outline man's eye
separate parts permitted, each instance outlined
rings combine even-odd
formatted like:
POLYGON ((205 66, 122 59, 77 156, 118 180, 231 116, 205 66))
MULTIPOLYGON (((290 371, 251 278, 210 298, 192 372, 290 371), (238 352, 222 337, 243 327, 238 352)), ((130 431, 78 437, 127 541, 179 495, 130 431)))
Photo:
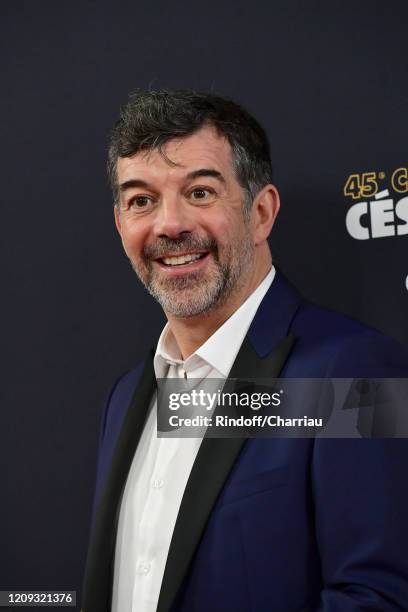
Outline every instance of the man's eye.
POLYGON ((139 209, 147 207, 151 202, 151 198, 147 196, 143 195, 139 195, 139 196, 134 197, 130 202, 129 206, 135 208, 139 208, 139 209))
POLYGON ((210 196, 214 194, 211 190, 203 188, 196 188, 191 192, 190 197, 194 200, 198 201, 199 200, 204 200, 208 198, 210 196))

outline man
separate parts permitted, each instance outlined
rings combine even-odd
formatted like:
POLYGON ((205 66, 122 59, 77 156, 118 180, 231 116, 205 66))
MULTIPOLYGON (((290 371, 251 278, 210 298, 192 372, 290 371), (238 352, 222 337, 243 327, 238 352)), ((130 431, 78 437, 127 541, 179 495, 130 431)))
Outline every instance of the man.
POLYGON ((138 277, 163 308, 168 320, 153 356, 117 381, 107 402, 102 424, 94 518, 85 580, 83 609, 87 612, 207 611, 257 612, 391 610, 408 610, 408 497, 406 489, 407 444, 405 440, 357 439, 197 439, 157 438, 155 378, 300 377, 405 377, 408 371, 406 355, 393 342, 355 322, 306 303, 273 266, 267 239, 279 210, 279 194, 273 185, 267 137, 256 121, 240 106, 219 97, 187 91, 140 92, 130 99, 112 133, 108 165, 115 198, 114 218, 126 253, 138 277))

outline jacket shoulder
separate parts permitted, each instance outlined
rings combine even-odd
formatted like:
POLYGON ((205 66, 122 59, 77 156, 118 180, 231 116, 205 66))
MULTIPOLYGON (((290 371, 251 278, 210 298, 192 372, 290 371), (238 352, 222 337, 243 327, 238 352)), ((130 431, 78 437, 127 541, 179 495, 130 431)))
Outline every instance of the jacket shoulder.
POLYGON ((408 351, 396 341, 373 328, 363 324, 356 320, 334 311, 316 306, 307 302, 302 302, 292 323, 292 331, 296 338, 296 350, 299 358, 312 359, 312 363, 321 365, 313 376, 352 377, 356 376, 379 377, 408 377, 408 351))
POLYGON ((125 415, 137 386, 138 381, 143 369, 144 363, 142 363, 118 377, 116 381, 113 385, 106 399, 100 422, 100 431, 98 449, 98 459, 95 498, 94 504, 98 501, 113 455, 117 440, 119 436, 125 415))
POLYGON ((103 413, 101 421, 101 440, 102 444, 106 433, 116 438, 119 433, 120 428, 123 422, 123 419, 128 408, 144 366, 144 362, 142 362, 135 367, 119 376, 114 383, 108 396, 103 413))

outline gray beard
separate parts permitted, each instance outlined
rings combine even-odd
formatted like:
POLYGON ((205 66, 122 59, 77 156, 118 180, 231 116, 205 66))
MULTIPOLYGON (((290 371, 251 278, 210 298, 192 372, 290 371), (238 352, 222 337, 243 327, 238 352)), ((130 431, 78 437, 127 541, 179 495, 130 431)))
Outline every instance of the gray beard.
POLYGON ((161 306, 165 312, 179 318, 184 318, 208 314, 213 310, 223 305, 234 292, 239 290, 245 280, 245 273, 249 271, 253 260, 254 248, 250 240, 246 240, 234 254, 230 248, 228 263, 221 265, 213 254, 216 267, 216 272, 209 278, 203 277, 202 273, 191 273, 179 278, 170 278, 165 282, 158 282, 153 273, 151 260, 149 261, 147 275, 145 279, 132 263, 132 267, 150 294, 161 306))

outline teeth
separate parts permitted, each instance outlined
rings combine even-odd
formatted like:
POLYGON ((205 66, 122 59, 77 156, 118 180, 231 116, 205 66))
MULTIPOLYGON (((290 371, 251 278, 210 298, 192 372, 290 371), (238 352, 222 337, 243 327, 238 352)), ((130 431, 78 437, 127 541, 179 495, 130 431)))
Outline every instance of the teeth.
POLYGON ((187 255, 175 257, 169 257, 163 258, 163 262, 167 265, 180 265, 188 263, 196 260, 200 258, 202 254, 189 254, 187 255))

